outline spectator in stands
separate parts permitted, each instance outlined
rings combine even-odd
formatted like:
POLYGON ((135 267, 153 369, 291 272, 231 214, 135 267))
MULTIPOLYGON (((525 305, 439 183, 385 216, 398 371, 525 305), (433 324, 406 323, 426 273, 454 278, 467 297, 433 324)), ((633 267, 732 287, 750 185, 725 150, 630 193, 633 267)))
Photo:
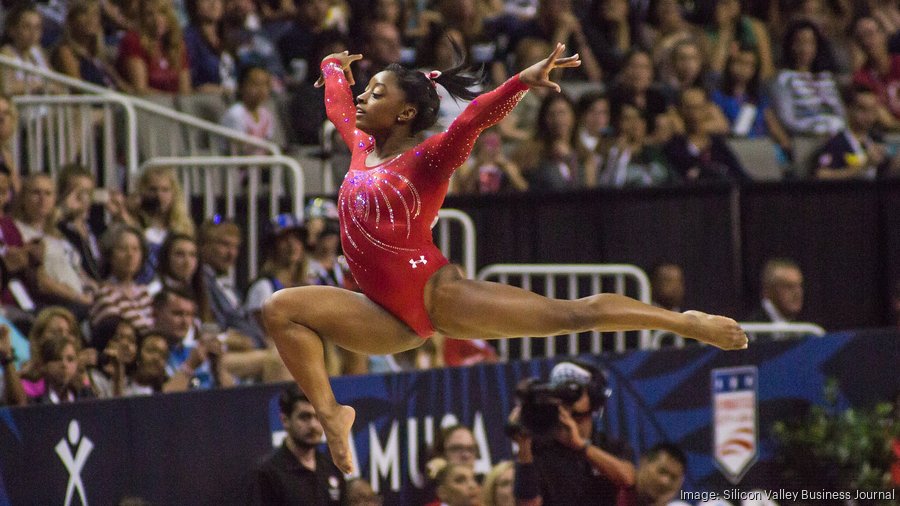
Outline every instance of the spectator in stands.
MULTIPOLYGON (((324 104, 324 87, 315 88, 314 83, 319 74, 315 72, 307 72, 307 80, 301 83, 295 82, 289 89, 291 94, 288 117, 289 127, 293 132, 297 141, 302 144, 321 144, 322 124, 326 121, 326 114, 324 104)), ((328 30, 318 35, 313 53, 313 61, 320 61, 330 54, 339 53, 349 49, 349 41, 346 36, 335 30, 328 30)), ((338 150, 344 143, 339 141, 334 145, 338 150)), ((358 86, 365 86, 364 82, 358 81, 358 86)), ((324 157, 334 153, 323 153, 324 157)))
POLYGON ((190 67, 183 35, 175 12, 169 0, 145 0, 140 3, 140 19, 137 30, 128 32, 120 42, 118 64, 119 71, 137 94, 160 93, 175 93, 186 94, 192 92, 190 67))
POLYGON ((99 398, 108 398, 132 395, 133 383, 131 375, 134 371, 137 354, 137 330, 127 319, 116 317, 108 319, 101 332, 106 333, 112 331, 111 335, 100 338, 95 332, 91 343, 97 346, 98 342, 106 342, 98 360, 98 367, 89 369, 89 374, 94 393, 99 398))
POLYGON ((827 67, 827 56, 823 37, 818 27, 809 21, 802 20, 795 23, 788 28, 783 40, 782 57, 782 65, 772 85, 773 95, 778 117, 789 132, 795 135, 816 135, 831 134, 844 128, 844 107, 839 94, 838 87, 831 72, 827 67))
POLYGON ((223 18, 223 0, 188 0, 186 5, 189 24, 184 30, 184 40, 190 65, 191 86, 199 93, 225 93, 230 94, 235 91, 237 83, 237 71, 236 62, 230 46, 230 41, 226 39, 223 18))
POLYGON ((172 233, 167 236, 160 249, 159 256, 159 265, 157 269, 157 278, 150 285, 150 291, 154 295, 163 288, 167 288, 192 294, 198 308, 197 315, 200 320, 204 322, 214 321, 203 274, 199 267, 197 243, 193 237, 180 233, 172 233))
POLYGON ((169 167, 149 167, 141 175, 137 184, 137 192, 129 197, 128 201, 119 193, 112 194, 107 209, 115 220, 143 230, 143 236, 148 248, 144 266, 138 278, 142 282, 149 282, 158 263, 157 259, 160 247, 169 233, 180 233, 193 236, 195 231, 195 225, 188 211, 188 207, 175 171, 169 167))
MULTIPOLYGON (((497 125, 504 140, 508 142, 518 143, 531 140, 536 134, 538 111, 545 97, 549 96, 549 90, 545 88, 534 88, 524 95, 515 108, 497 125)), ((544 40, 537 38, 523 38, 515 48, 514 66, 513 70, 518 73, 544 58, 547 53, 552 50, 551 46, 544 40)))
POLYGON ((756 138, 770 137, 781 148, 781 157, 786 160, 792 151, 792 141, 788 133, 781 124, 775 112, 770 106, 769 98, 761 82, 756 51, 745 48, 740 48, 729 56, 724 73, 718 87, 711 92, 711 100, 724 113, 729 125, 728 132, 735 137, 756 138))
POLYGON ((281 422, 286 432, 286 436, 281 446, 255 469, 249 504, 263 506, 294 505, 298 504, 335 505, 345 504, 347 491, 344 477, 328 456, 316 450, 323 438, 323 429, 316 416, 314 409, 297 385, 292 383, 282 391, 278 401, 281 422))
POLYGON ((537 12, 534 18, 524 22, 510 38, 510 47, 515 48, 520 41, 527 38, 535 38, 543 40, 550 44, 560 42, 565 43, 568 51, 577 52, 580 56, 582 64, 575 75, 584 76, 588 81, 599 82, 603 76, 603 71, 598 63, 591 46, 585 35, 582 23, 573 11, 571 0, 539 0, 537 12))
POLYGON ((681 266, 675 263, 666 262, 655 265, 651 271, 651 277, 652 299, 653 305, 672 311, 679 312, 683 311, 685 291, 685 284, 683 272, 681 266))
POLYGON ((651 0, 649 3, 644 31, 650 43, 647 49, 651 50, 652 60, 655 68, 662 68, 670 63, 672 50, 681 41, 691 39, 705 41, 705 37, 699 28, 689 22, 685 18, 682 6, 678 0, 651 0))
POLYGON ((28 312, 34 309, 34 303, 26 285, 34 273, 33 268, 40 265, 43 255, 42 243, 33 241, 26 245, 12 217, 5 212, 13 193, 10 174, 0 163, 0 247, 0 263, 2 263, 3 275, 2 291, 0 295, 4 313, 15 325, 27 333, 33 319, 32 315, 28 312))
POLYGON ((193 388, 231 387, 234 383, 233 377, 226 372, 221 359, 222 349, 221 342, 213 336, 202 335, 199 329, 195 326, 196 304, 189 294, 164 289, 154 297, 153 303, 155 330, 165 336, 168 342, 169 352, 166 373, 170 379, 164 386, 164 391, 182 391, 193 388))
POLYGON ((214 319, 222 329, 232 329, 252 340, 254 347, 265 348, 262 330, 256 321, 244 311, 242 300, 234 286, 231 276, 231 272, 237 260, 241 241, 241 230, 233 221, 207 221, 201 226, 198 242, 204 279, 214 319))
POLYGON ((162 392, 167 381, 172 381, 167 377, 166 368, 169 356, 168 340, 162 334, 153 332, 141 335, 135 370, 132 376, 133 382, 130 391, 131 395, 150 395, 162 392))
MULTIPOLYGON (((28 361, 23 364, 20 373, 26 393, 31 397, 41 396, 44 392, 45 386, 41 376, 42 364, 39 353, 39 346, 46 339, 53 336, 62 336, 72 338, 80 344, 84 341, 75 316, 68 310, 62 307, 57 306, 43 309, 37 315, 28 335, 29 347, 28 361)), ((90 351, 86 350, 81 359, 82 366, 94 365, 95 359, 89 358, 90 351)))
POLYGON ((456 192, 470 194, 492 194, 527 190, 528 183, 521 174, 518 165, 509 160, 503 152, 501 135, 498 131, 489 131, 482 134, 476 141, 473 154, 454 174, 454 184, 456 192))
POLYGON ((670 168, 666 157, 658 146, 649 142, 647 120, 641 111, 632 103, 616 104, 613 108, 613 124, 616 130, 615 140, 605 141, 601 149, 604 162, 598 180, 600 185, 614 187, 646 187, 668 185, 678 181, 678 177, 670 168))
POLYGON ((28 400, 22 385, 16 366, 16 357, 12 345, 10 337, 10 328, 3 324, 0 328, 0 375, 3 379, 0 390, 0 407, 5 406, 22 406, 27 404, 28 400))
POLYGON ((96 287, 95 283, 81 267, 80 255, 71 244, 64 240, 56 225, 56 186, 51 177, 44 173, 33 173, 24 182, 22 191, 14 200, 11 213, 17 227, 25 243, 39 242, 43 248, 43 261, 36 269, 33 294, 37 305, 62 304, 71 309, 78 317, 83 317, 94 300, 92 292, 96 287))
MULTIPOLYGON (((515 493, 517 504, 615 504, 618 489, 634 486, 635 472, 628 446, 595 429, 594 416, 604 407, 607 393, 605 378, 600 370, 585 363, 567 361, 558 363, 551 371, 550 384, 559 386, 570 383, 582 386, 582 396, 574 403, 560 406, 560 426, 549 441, 534 439, 525 431, 520 431, 514 438, 519 445, 515 474, 515 493)), ((518 423, 518 407, 511 415, 511 422, 518 423)))
POLYGON ((298 8, 295 0, 262 0, 257 2, 258 13, 264 30, 272 40, 279 40, 287 31, 291 29, 293 18, 298 14, 298 8))
POLYGON ((899 159, 888 154, 888 149, 880 135, 875 131, 880 107, 878 96, 870 89, 854 84, 845 94, 844 100, 848 107, 847 120, 847 128, 831 137, 817 152, 813 158, 815 166, 811 172, 819 179, 862 179, 873 180, 880 175, 886 175, 900 167, 899 159))
POLYGON ((760 307, 748 316, 747 321, 753 321, 783 323, 797 321, 803 308, 804 296, 804 278, 799 265, 790 259, 782 258, 775 258, 767 261, 763 268, 761 279, 761 300, 760 307))
POLYGON ((579 143, 577 134, 574 104, 565 93, 554 93, 546 96, 538 113, 536 135, 531 141, 520 146, 514 154, 513 159, 522 169, 529 182, 529 189, 536 191, 556 191, 595 186, 597 173, 597 158, 579 143))
POLYGON ((858 59, 860 55, 856 55, 851 42, 852 35, 848 29, 856 16, 854 3, 844 0, 829 2, 814 1, 782 2, 777 8, 769 10, 770 16, 768 23, 772 40, 782 40, 785 30, 797 21, 804 20, 813 22, 822 31, 825 68, 837 75, 843 76, 852 72, 861 62, 856 63, 852 60, 858 59))
POLYGON ((432 458, 437 458, 442 459, 452 464, 459 465, 474 469, 475 463, 479 457, 479 448, 473 432, 470 428, 463 425, 458 424, 442 428, 435 441, 432 451, 432 458))
POLYGON ((482 506, 516 506, 515 497, 513 492, 514 478, 514 462, 506 460, 494 466, 486 476, 484 481, 482 493, 482 506))
POLYGON ((675 497, 682 485, 687 467, 687 460, 683 451, 675 445, 664 443, 660 443, 647 450, 641 457, 637 468, 635 482, 632 487, 620 489, 616 506, 652 506, 669 504, 675 497))
POLYGON ((741 184, 749 179, 736 157, 722 136, 710 133, 707 129, 707 114, 710 103, 706 91, 700 88, 689 88, 681 93, 678 111, 684 121, 686 133, 672 138, 664 147, 664 151, 672 167, 685 182, 708 181, 728 181, 741 184))
POLYGON ((853 83, 867 87, 875 91, 882 105, 890 115, 884 114, 880 119, 883 125, 895 128, 900 127, 900 99, 895 91, 900 84, 900 55, 890 53, 888 47, 888 37, 876 20, 871 17, 865 16, 856 20, 853 25, 854 42, 861 50, 865 57, 864 63, 853 75, 853 83))
POLYGON ((367 83, 370 78, 390 64, 395 63, 400 63, 401 59, 402 40, 398 28, 393 24, 382 21, 374 21, 363 25, 362 42, 362 49, 361 53, 365 55, 365 59, 361 60, 355 72, 355 79, 357 83, 367 83))
POLYGON ((634 49, 625 56, 623 68, 610 91, 610 103, 617 104, 632 103, 644 114, 648 123, 648 132, 654 143, 662 143, 669 139, 673 133, 673 126, 670 119, 666 113, 669 107, 666 97, 654 83, 654 74, 652 62, 649 53, 640 49, 634 49))
MULTIPOLYGON (((269 100, 272 87, 271 74, 262 66, 250 66, 241 69, 238 81, 238 101, 228 108, 221 120, 222 125, 240 132, 246 135, 268 141, 272 141, 275 134, 275 115, 266 104, 269 100)), ((243 144, 235 143, 231 149, 235 154, 246 155, 257 155, 268 153, 265 149, 243 144)))
POLYGON ((610 113, 610 102, 608 97, 604 92, 596 91, 586 93, 579 97, 576 108, 576 112, 578 128, 578 140, 587 150, 596 153, 601 146, 601 140, 608 138, 612 135, 612 129, 610 113))
POLYGON ((103 279, 100 271, 101 255, 97 238, 92 229, 89 219, 95 188, 94 178, 92 173, 81 165, 71 164, 62 167, 57 175, 57 193, 60 197, 60 217, 57 227, 64 237, 80 255, 82 270, 95 281, 103 279))
POLYGON ((367 480, 362 478, 353 478, 346 482, 346 497, 347 506, 381 506, 383 503, 383 498, 375 492, 367 480))
POLYGON ((451 463, 437 458, 431 468, 429 476, 436 485, 437 500, 427 504, 427 506, 480 506, 481 487, 476 479, 472 468, 464 465, 451 463))
POLYGON ((137 30, 140 18, 139 7, 139 0, 119 0, 115 1, 100 1, 104 31, 109 40, 118 40, 125 32, 137 30))
POLYGON ((659 68, 659 75, 665 91, 669 96, 669 102, 675 102, 679 93, 685 89, 691 87, 708 88, 707 84, 719 76, 711 74, 707 69, 701 44, 697 39, 685 38, 674 45, 671 51, 671 60, 659 68))
POLYGON ((115 68, 114 56, 109 52, 104 40, 101 19, 101 3, 97 0, 74 0, 69 3, 62 39, 52 55, 53 65, 58 71, 76 79, 80 79, 101 87, 117 89, 129 93, 133 91, 128 83, 121 76, 115 68))
MULTIPOLYGON (((41 15, 33 3, 21 2, 11 9, 5 19, 0 54, 25 64, 33 65, 44 70, 50 70, 50 61, 43 47, 41 47, 42 23, 41 15)), ((53 90, 42 77, 9 67, 4 66, 0 74, 1 92, 8 95, 41 94, 53 90)))
POLYGON ((17 193, 21 187, 21 183, 19 169, 19 164, 14 153, 13 139, 18 129, 18 123, 19 117, 17 109, 11 98, 6 95, 0 94, 0 170, 5 171, 6 176, 10 179, 7 191, 7 198, 11 198, 12 193, 17 193))
MULTIPOLYGON (((290 69, 290 73, 296 82, 305 82, 310 69, 317 36, 327 29, 326 22, 329 11, 330 4, 329 0, 296 0, 296 10, 293 22, 289 30, 277 41, 278 49, 285 69, 290 69)), ((316 69, 313 64, 312 70, 316 69)))
POLYGON ((339 218, 337 207, 333 200, 319 197, 310 201, 305 210, 304 215, 306 221, 305 226, 307 233, 307 251, 311 252, 315 249, 319 237, 328 225, 333 222, 337 222, 339 218))
POLYGON ((305 248, 306 232, 300 219, 291 214, 281 214, 271 220, 268 224, 263 244, 268 246, 258 279, 249 287, 244 309, 262 326, 261 314, 263 303, 276 291, 288 287, 307 285, 307 265, 305 248))
POLYGON ((85 386, 79 373, 78 360, 79 343, 73 338, 61 336, 52 336, 42 341, 37 349, 41 364, 41 378, 46 386, 42 395, 28 399, 33 404, 56 404, 69 403, 94 397, 90 388, 85 386))
POLYGON ((764 24, 760 20, 743 14, 740 0, 720 0, 711 3, 713 6, 706 15, 706 19, 704 23, 710 49, 709 70, 720 75, 724 70, 727 59, 733 50, 734 44, 755 49, 760 63, 760 74, 763 79, 769 79, 774 73, 773 57, 768 32, 764 24))
MULTIPOLYGON (((416 52, 415 67, 427 73, 434 69, 446 69, 454 67, 458 57, 469 54, 469 44, 462 32, 454 28, 449 28, 442 24, 432 24, 428 34, 420 40, 416 52)), ((444 86, 436 87, 440 101, 437 122, 430 128, 426 130, 426 135, 446 130, 449 126, 462 112, 468 102, 455 99, 449 95, 444 86)))
MULTIPOLYGON (((646 42, 637 11, 633 9, 628 0, 590 0, 587 4, 580 17, 585 37, 602 71, 602 75, 609 79, 618 74, 622 68, 625 57, 633 47, 644 47, 646 42)), ((577 52, 581 48, 572 48, 577 52)))
POLYGON ((140 271, 146 255, 146 246, 139 230, 127 225, 117 224, 107 230, 101 241, 104 262, 101 271, 104 275, 105 281, 101 284, 90 312, 91 328, 96 332, 109 318, 120 318, 126 320, 140 333, 148 330, 153 326, 152 311, 152 298, 147 285, 138 283, 136 278, 140 271))
POLYGON ((274 41, 270 37, 262 28, 261 21, 256 8, 256 3, 252 0, 224 0, 224 18, 225 28, 224 37, 233 44, 238 68, 242 68, 251 65, 265 65, 274 78, 273 85, 277 91, 283 89, 282 82, 287 75, 274 41))

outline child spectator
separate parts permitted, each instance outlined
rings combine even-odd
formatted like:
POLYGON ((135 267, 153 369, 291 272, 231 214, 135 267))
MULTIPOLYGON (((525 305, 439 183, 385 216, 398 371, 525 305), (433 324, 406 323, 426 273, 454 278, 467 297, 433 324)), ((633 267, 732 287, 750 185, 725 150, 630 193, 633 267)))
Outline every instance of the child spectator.
POLYGON ((587 150, 596 153, 601 144, 601 140, 610 136, 612 132, 610 120, 610 102, 606 94, 598 91, 585 93, 578 99, 576 110, 578 129, 578 139, 587 150))
POLYGON ((79 349, 77 341, 69 337, 59 336, 54 336, 46 339, 38 346, 38 352, 41 362, 41 378, 46 386, 42 395, 30 398, 30 402, 34 404, 54 404, 69 403, 94 397, 90 388, 85 387, 79 372, 77 353, 79 349))
POLYGON ((264 243, 269 245, 266 258, 260 270, 260 276, 249 288, 245 304, 246 311, 262 325, 261 314, 263 304, 274 292, 284 288, 307 285, 307 266, 305 247, 306 231, 299 219, 290 214, 282 214, 272 219, 269 223, 264 243))
MULTIPOLYGON (((238 101, 229 108, 222 117, 221 123, 225 126, 239 131, 252 137, 270 141, 274 138, 275 130, 275 117, 271 110, 263 104, 269 100, 272 86, 270 73, 264 68, 259 66, 251 66, 242 69, 239 76, 238 85, 238 101)), ((264 154, 264 150, 250 146, 241 148, 235 147, 243 155, 264 154)))
POLYGON ((482 506, 515 506, 516 503, 513 490, 515 471, 514 465, 512 461, 506 460, 495 465, 486 476, 484 481, 482 495, 482 506))
POLYGON ((94 333, 93 343, 97 346, 101 342, 106 342, 98 361, 98 367, 89 370, 90 378, 95 395, 99 398, 110 398, 131 395, 134 387, 131 375, 134 371, 137 352, 137 333, 135 327, 125 319, 117 318, 111 318, 103 328, 94 333), (111 332, 111 336, 102 335, 111 332))

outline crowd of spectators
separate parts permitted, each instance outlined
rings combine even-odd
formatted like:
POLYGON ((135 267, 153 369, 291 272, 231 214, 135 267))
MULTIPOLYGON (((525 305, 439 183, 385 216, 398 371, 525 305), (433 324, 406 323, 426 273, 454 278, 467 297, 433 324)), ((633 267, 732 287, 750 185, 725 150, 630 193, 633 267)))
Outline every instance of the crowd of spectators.
MULTIPOLYGON (((345 49, 365 55, 354 69, 358 92, 373 74, 392 62, 426 70, 452 67, 457 50, 482 69, 487 90, 548 53, 554 41, 566 42, 569 51, 579 53, 584 64, 554 77, 564 83, 562 95, 534 91, 493 131, 482 136, 471 159, 458 171, 452 190, 467 193, 562 190, 571 188, 678 185, 705 179, 739 183, 755 179, 754 167, 741 162, 745 150, 734 147, 745 139, 763 139, 781 173, 795 177, 873 179, 898 175, 897 137, 882 136, 900 129, 900 102, 894 94, 900 74, 900 10, 894 2, 865 1, 799 2, 571 0, 482 0, 413 2, 406 0, 155 0, 151 1, 97 0, 39 1, 3 0, 1 55, 130 94, 218 94, 233 104, 221 118, 222 124, 271 141, 279 130, 287 134, 285 142, 300 145, 318 144, 325 119, 322 91, 313 87, 322 56, 345 49), (272 110, 271 94, 279 95, 284 110, 272 110)), ((6 95, 66 92, 36 76, 6 68, 0 75, 0 91, 6 95)), ((0 157, 10 168, 17 189, 19 169, 6 143, 9 135, 0 121, 0 157)), ((444 129, 465 104, 443 99, 436 129, 444 129)))
MULTIPOLYGON (((291 97, 287 129, 297 142, 315 143, 324 117, 322 90, 313 87, 322 56, 345 48, 365 55, 354 70, 358 87, 387 64, 397 62, 425 69, 451 66, 458 50, 484 69, 486 90, 547 53, 551 42, 564 39, 585 63, 559 76, 565 92, 532 91, 497 127, 484 133, 453 180, 455 191, 482 194, 591 187, 656 186, 715 180, 739 183, 754 178, 730 147, 732 139, 769 138, 784 163, 791 163, 797 138, 817 135, 822 144, 809 155, 808 175, 820 178, 878 178, 896 172, 900 159, 884 136, 900 126, 893 90, 900 46, 900 12, 895 4, 879 2, 781 2, 764 10, 751 3, 599 0, 421 2, 348 0, 196 0, 27 2, 4 0, 1 54, 127 93, 217 93, 234 100, 221 122, 250 135, 271 139, 282 114, 271 109, 272 93, 291 97)), ((10 95, 66 92, 42 79, 4 67, 0 79, 0 173, 0 221, 4 318, 15 353, 0 353, 25 388, 4 388, 6 403, 131 394, 290 379, 260 321, 261 304, 277 289, 313 283, 356 289, 340 251, 336 208, 330 200, 316 199, 305 212, 305 224, 290 215, 279 216, 260 231, 265 253, 259 275, 245 293, 234 285, 233 274, 244 233, 237 224, 220 218, 195 224, 173 169, 152 167, 141 174, 132 195, 97 186, 94 174, 72 163, 53 175, 23 169, 11 145, 20 118, 10 95), (74 377, 50 377, 45 364, 66 359, 72 350, 78 359, 74 377), (69 321, 71 329, 47 333, 71 342, 45 346, 41 321, 69 321), (103 204, 109 222, 97 230, 94 215, 103 204)), ((385 357, 364 357, 330 346, 325 353, 333 374, 383 372, 497 361, 489 344, 439 339, 411 352, 385 357)), ((794 321, 802 304, 802 289, 785 286, 791 265, 779 261, 765 269, 758 319, 794 321)), ((654 272, 657 304, 681 310, 685 276, 675 264, 654 272)), ((444 128, 464 107, 449 99, 442 101, 439 128, 444 128)))

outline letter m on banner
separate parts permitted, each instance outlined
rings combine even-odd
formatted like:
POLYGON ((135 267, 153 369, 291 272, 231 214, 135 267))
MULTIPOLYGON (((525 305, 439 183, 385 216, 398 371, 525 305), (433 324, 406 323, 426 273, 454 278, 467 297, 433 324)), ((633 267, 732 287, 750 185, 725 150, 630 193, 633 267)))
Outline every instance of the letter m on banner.
POLYGON ((758 372, 755 366, 715 369, 711 371, 713 419, 713 439, 715 462, 719 469, 732 484, 737 484, 758 458, 758 421, 757 386, 758 372))

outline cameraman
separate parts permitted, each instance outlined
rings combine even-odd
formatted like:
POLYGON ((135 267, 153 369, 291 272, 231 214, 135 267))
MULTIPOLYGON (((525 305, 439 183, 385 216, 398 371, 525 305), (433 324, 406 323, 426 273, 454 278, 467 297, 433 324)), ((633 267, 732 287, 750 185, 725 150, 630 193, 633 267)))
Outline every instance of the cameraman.
MULTIPOLYGON (((635 482, 635 469, 630 448, 594 428, 594 418, 604 407, 606 399, 606 381, 601 370, 580 362, 565 361, 556 365, 551 372, 549 383, 550 388, 577 385, 581 393, 573 403, 561 402, 558 407, 558 422, 545 437, 535 437, 529 430, 518 430, 513 437, 519 447, 516 464, 515 496, 518 504, 532 505, 615 504, 619 488, 633 487, 635 482)), ((514 426, 520 422, 521 407, 517 407, 511 414, 510 423, 514 426)))

